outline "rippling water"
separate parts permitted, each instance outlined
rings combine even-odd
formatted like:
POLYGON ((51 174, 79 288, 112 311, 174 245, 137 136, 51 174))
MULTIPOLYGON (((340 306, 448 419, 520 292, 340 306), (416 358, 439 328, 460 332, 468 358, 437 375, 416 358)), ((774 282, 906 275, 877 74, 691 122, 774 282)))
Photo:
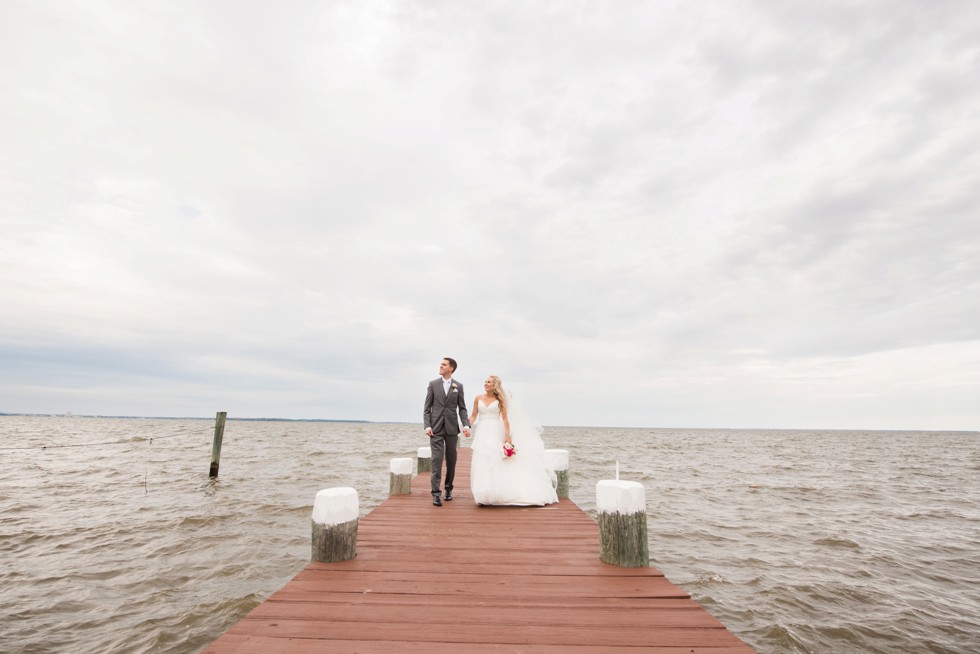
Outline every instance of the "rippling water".
MULTIPOLYGON (((616 460, 623 477, 646 485, 651 561, 758 652, 980 652, 980 442, 976 433, 622 429, 556 427, 545 430, 546 445, 571 451, 570 496, 593 514, 595 482, 615 476, 616 460)), ((365 514, 387 496, 389 458, 411 455, 427 442, 419 425, 228 421, 218 480, 207 479, 214 423, 207 420, 104 419, 0 416, 0 649, 5 652, 198 652, 299 571, 309 561, 310 513, 316 491, 333 486, 355 486, 365 514)))

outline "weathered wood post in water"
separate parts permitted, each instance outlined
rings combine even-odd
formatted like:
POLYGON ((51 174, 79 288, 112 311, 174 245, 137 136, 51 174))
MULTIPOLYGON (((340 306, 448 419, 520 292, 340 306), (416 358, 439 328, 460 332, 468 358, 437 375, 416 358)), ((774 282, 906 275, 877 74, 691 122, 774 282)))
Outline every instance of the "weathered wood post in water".
POLYGON ((218 474, 223 435, 226 419, 227 412, 217 412, 215 422, 215 427, 209 475, 210 478, 215 478, 218 474))
POLYGON ((546 465, 556 473, 557 480, 556 493, 559 498, 568 498, 569 482, 569 451, 560 449, 549 449, 545 451, 545 457, 546 465))
POLYGON ((410 458, 393 458, 390 462, 390 480, 389 495, 410 494, 411 488, 413 460, 410 458))
POLYGON ((356 490, 349 487, 337 487, 319 491, 315 497, 312 517, 311 560, 326 563, 353 559, 356 555, 356 544, 359 515, 359 502, 356 490))
POLYGON ((432 458, 431 451, 431 447, 420 447, 417 451, 417 474, 420 474, 424 472, 431 472, 432 458))
POLYGON ((603 562, 622 567, 649 567, 648 538, 644 486, 637 482, 616 480, 599 480, 596 489, 596 500, 600 533, 600 558, 603 562))

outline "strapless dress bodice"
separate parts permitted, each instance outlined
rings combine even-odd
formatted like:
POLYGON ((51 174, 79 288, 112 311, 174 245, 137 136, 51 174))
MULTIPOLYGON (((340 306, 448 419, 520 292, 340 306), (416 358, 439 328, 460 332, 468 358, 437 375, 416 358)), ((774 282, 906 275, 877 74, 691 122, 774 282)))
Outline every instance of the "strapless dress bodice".
POLYGON ((480 405, 479 413, 484 414, 490 416, 500 416, 500 406, 498 401, 496 400, 485 406, 482 402, 480 405))

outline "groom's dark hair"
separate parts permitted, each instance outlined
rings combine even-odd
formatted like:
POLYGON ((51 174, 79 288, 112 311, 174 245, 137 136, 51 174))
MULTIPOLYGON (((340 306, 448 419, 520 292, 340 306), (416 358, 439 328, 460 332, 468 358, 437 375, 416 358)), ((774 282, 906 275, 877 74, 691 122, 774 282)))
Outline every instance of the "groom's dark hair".
POLYGON ((452 368, 453 373, 457 368, 457 362, 452 358, 448 357, 444 357, 444 361, 445 360, 449 363, 452 368))

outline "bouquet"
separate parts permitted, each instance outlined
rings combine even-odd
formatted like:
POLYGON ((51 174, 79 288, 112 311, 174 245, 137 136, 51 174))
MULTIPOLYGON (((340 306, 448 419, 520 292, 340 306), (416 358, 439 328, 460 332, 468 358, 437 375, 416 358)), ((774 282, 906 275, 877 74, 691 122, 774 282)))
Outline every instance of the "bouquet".
POLYGON ((517 449, 512 442, 503 442, 503 458, 505 459, 509 458, 513 456, 517 453, 517 449))

